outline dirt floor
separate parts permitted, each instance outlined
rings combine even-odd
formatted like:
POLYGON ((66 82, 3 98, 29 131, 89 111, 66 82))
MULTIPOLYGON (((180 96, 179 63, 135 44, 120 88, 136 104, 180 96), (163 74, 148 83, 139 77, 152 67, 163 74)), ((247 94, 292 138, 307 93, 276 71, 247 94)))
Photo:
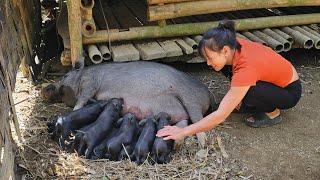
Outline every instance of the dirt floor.
MULTIPOLYGON (((284 55, 293 62, 299 73, 303 86, 303 95, 298 105, 294 108, 283 112, 284 121, 280 124, 272 127, 256 129, 245 126, 241 120, 247 115, 237 114, 232 114, 223 125, 207 133, 209 137, 207 150, 199 152, 195 137, 189 137, 180 151, 174 152, 171 163, 164 165, 154 165, 144 164, 139 166, 128 161, 118 162, 111 162, 107 160, 92 161, 78 157, 75 153, 71 154, 61 151, 55 142, 51 140, 47 130, 46 124, 52 117, 72 110, 61 104, 49 104, 43 101, 40 94, 41 85, 34 86, 19 73, 14 96, 18 117, 23 135, 23 141, 19 143, 19 150, 17 154, 18 171, 28 179, 34 179, 38 178, 47 179, 55 178, 62 179, 78 178, 89 179, 101 178, 106 179, 227 179, 320 179, 320 116, 320 51, 296 50, 284 55)), ((219 102, 228 89, 229 82, 222 75, 215 73, 204 64, 182 65, 174 66, 198 78, 207 85, 219 102)), ((50 83, 51 80, 44 80, 50 83)))

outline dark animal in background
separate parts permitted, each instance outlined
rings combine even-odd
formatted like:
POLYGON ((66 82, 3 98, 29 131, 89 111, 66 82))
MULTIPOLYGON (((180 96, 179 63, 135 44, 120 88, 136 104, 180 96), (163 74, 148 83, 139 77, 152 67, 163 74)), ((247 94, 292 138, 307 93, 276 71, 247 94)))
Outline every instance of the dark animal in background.
POLYGON ((98 117, 102 111, 103 111, 105 106, 107 103, 107 101, 100 101, 86 106, 82 108, 71 112, 66 115, 62 116, 57 119, 53 133, 53 137, 58 140, 59 144, 63 149, 65 145, 65 141, 71 134, 71 132, 79 129, 94 122, 98 117))
POLYGON ((104 140, 108 135, 111 131, 113 127, 113 124, 119 119, 123 104, 123 99, 119 98, 114 98, 110 100, 109 100, 105 107, 105 108, 98 118, 89 129, 86 130, 80 141, 80 145, 78 153, 81 155, 85 154, 86 159, 87 158, 91 158, 92 153, 94 148, 104 140))
POLYGON ((135 146, 134 152, 133 153, 131 157, 133 157, 131 159, 135 161, 138 164, 142 164, 146 159, 147 161, 148 156, 153 144, 157 130, 156 127, 156 119, 155 121, 154 117, 149 117, 145 119, 144 119, 139 122, 139 125, 143 127, 142 128, 141 133, 135 146))
MULTIPOLYGON (((161 137, 156 137, 156 138, 153 145, 152 152, 152 159, 156 162, 160 164, 169 163, 170 161, 170 155, 169 157, 171 150, 172 150, 174 141, 172 140, 163 140, 163 138, 161 137)), ((157 116, 157 123, 158 121, 157 128, 157 132, 165 126, 170 125, 170 116, 166 113, 164 112, 160 112, 157 116)))
MULTIPOLYGON (((214 105, 214 99, 210 102, 210 94, 206 86, 199 81, 193 78, 187 74, 169 66, 163 64, 151 62, 140 62, 112 63, 102 64, 98 66, 91 66, 87 68, 72 71, 65 75, 60 81, 49 86, 43 89, 44 98, 53 101, 62 101, 76 109, 83 107, 91 97, 100 100, 107 100, 111 98, 123 98, 125 103, 123 109, 122 116, 129 112, 134 113, 138 120, 144 119, 150 114, 157 114, 160 112, 167 112, 170 116, 173 124, 189 119, 194 123, 200 120, 208 110, 210 105, 214 105)), ((202 147, 205 145, 205 133, 198 133, 197 135, 199 142, 202 147)))

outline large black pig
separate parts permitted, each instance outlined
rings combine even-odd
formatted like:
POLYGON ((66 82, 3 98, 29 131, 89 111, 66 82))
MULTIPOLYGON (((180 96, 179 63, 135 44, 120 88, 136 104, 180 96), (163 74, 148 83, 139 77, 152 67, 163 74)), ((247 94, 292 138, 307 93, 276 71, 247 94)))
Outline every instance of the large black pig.
MULTIPOLYGON (((70 106, 74 106, 75 110, 84 106, 90 98, 94 98, 98 100, 107 100, 114 97, 124 99, 124 107, 121 115, 123 115, 129 112, 136 114, 138 120, 145 118, 149 115, 155 115, 161 112, 167 112, 171 118, 171 125, 183 120, 189 119, 194 123, 202 119, 204 114, 208 111, 210 105, 215 105, 213 98, 210 98, 210 94, 206 86, 199 81, 186 74, 171 67, 163 64, 151 62, 137 61, 138 62, 116 63, 110 63, 97 66, 92 66, 78 70, 74 70, 68 73, 58 82, 50 85, 42 90, 44 98, 53 101, 62 101, 70 106)), ((206 138, 205 133, 197 133, 199 143, 203 148, 206 138)))

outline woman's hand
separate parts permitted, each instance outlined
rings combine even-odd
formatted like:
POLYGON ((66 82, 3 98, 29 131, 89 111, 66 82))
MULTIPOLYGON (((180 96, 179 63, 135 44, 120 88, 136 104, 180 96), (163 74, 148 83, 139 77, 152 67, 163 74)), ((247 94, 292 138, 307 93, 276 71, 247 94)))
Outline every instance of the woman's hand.
POLYGON ((165 137, 162 139, 167 140, 180 140, 184 139, 186 135, 185 134, 184 129, 177 126, 164 126, 164 128, 159 130, 156 135, 158 137, 165 137))

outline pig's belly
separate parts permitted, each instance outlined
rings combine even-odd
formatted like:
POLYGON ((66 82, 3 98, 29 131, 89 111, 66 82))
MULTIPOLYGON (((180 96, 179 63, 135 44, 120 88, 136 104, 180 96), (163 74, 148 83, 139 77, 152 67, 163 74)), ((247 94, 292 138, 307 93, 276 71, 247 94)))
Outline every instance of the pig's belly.
POLYGON ((124 97, 124 101, 123 114, 130 112, 135 114, 139 120, 143 119, 149 115, 156 115, 160 112, 164 112, 168 113, 171 117, 171 123, 173 124, 180 121, 180 120, 184 120, 189 119, 188 114, 184 108, 180 101, 171 95, 160 95, 162 96, 154 97, 124 97))

